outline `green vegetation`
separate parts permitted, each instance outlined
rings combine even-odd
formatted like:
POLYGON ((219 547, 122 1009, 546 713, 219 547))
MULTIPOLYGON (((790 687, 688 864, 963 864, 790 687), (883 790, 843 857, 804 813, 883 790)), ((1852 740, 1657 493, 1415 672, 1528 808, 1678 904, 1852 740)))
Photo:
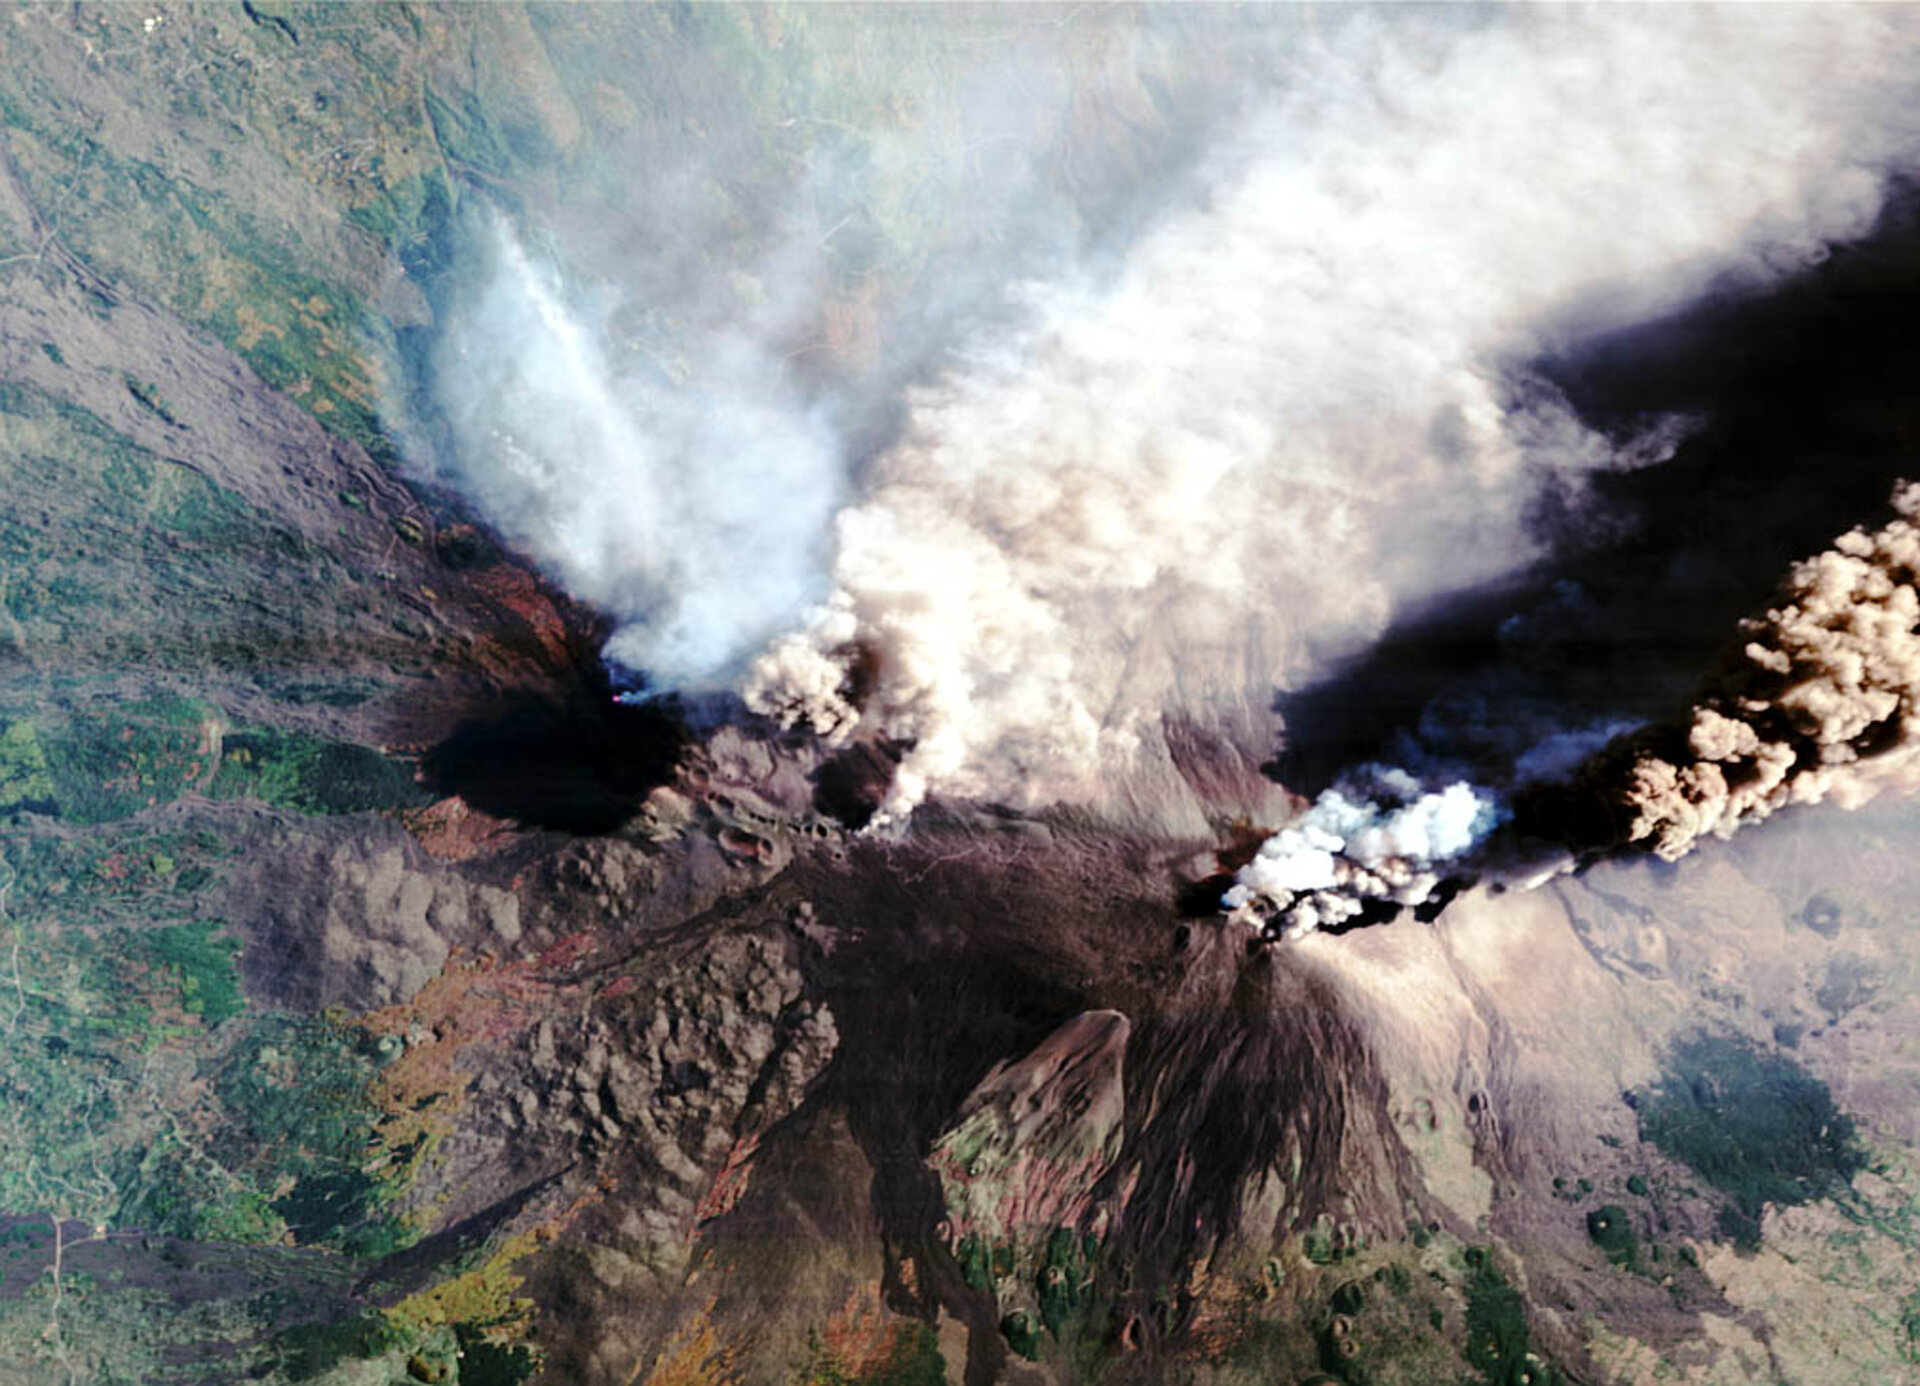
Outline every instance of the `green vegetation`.
MULTIPOLYGON (((56 829, 29 823, 4 846, 5 927, 0 929, 0 1102, 12 1116, 0 1133, 0 1207, 42 1209, 162 1237, 270 1248, 291 1240, 373 1257, 406 1244, 417 1234, 394 1211, 407 1177, 408 1153, 387 1140, 367 1086, 379 1060, 375 1047, 351 1024, 251 1015, 240 987, 239 942, 223 928, 224 891, 252 820, 215 813, 170 820, 165 832, 109 815, 187 782, 206 787, 182 760, 213 761, 199 750, 207 706, 185 699, 150 699, 7 723, 0 740, 16 768, 48 746, 43 785, 99 823, 70 819, 56 829), (80 768, 91 765, 119 782, 74 797, 80 768)), ((119 1334, 137 1330, 137 1294, 110 1292, 111 1279, 92 1297, 70 1296, 76 1334, 100 1334, 97 1351, 113 1361, 119 1334)), ((524 1376, 524 1355, 489 1339, 472 1347, 477 1362, 498 1381, 524 1376)), ((256 1320, 227 1304, 235 1319, 198 1325, 203 1344, 259 1335, 256 1320)), ((177 1377, 140 1368, 139 1380, 170 1381, 177 1377)))
MULTIPOLYGON (((229 1018, 241 1034, 211 1066, 212 1095, 185 1111, 153 1105, 158 1124, 142 1132, 139 1108, 122 1112, 122 1151, 115 1159, 116 1222, 201 1241, 320 1244, 360 1255, 380 1255, 408 1243, 412 1234, 387 1208, 397 1188, 381 1160, 378 1115, 366 1096, 372 1067, 357 1032, 323 1022, 268 1018, 245 1021, 229 1018)), ((190 957, 204 965, 218 956, 218 942, 190 950, 190 957)))
POLYGON ((211 770, 210 730, 216 719, 209 706, 187 698, 165 697, 118 704, 106 709, 80 711, 69 716, 63 725, 41 731, 40 737, 60 817, 77 823, 104 823, 174 799, 211 770))
POLYGON ((241 1158, 234 1170, 259 1189, 288 1189, 270 1202, 298 1243, 330 1245, 355 1255, 382 1255, 407 1242, 408 1229, 386 1210, 393 1188, 367 1165, 381 1150, 376 1114, 366 1095, 376 1065, 371 1047, 360 1032, 321 1020, 263 1020, 229 1055, 213 1082, 226 1115, 225 1128, 241 1158))
POLYGON ((1557 1176, 1551 1181, 1555 1197, 1569 1203, 1578 1203, 1593 1192, 1595 1186, 1592 1179, 1582 1176, 1570 1181, 1565 1176, 1557 1176))
POLYGON ((1349 1234, 1348 1230, 1341 1227, 1330 1214, 1321 1213, 1306 1230, 1303 1237, 1303 1252, 1309 1261, 1317 1265, 1329 1265, 1358 1253, 1361 1248, 1349 1234))
MULTIPOLYGON (((217 923, 198 917, 202 893, 221 871, 226 852, 220 839, 200 832, 127 832, 104 828, 21 834, 5 846, 5 927, 0 930, 0 1097, 11 1117, 0 1131, 0 1206, 18 1210, 61 1206, 77 1217, 114 1218, 142 1179, 145 1159, 179 1139, 170 1125, 187 1115, 161 1096, 187 1055, 208 1044, 208 1027, 242 1014, 234 941, 219 935, 217 923)), ((233 1191, 222 1181, 208 1185, 209 1165, 198 1163, 199 1197, 221 1207, 233 1191)))
POLYGON ((208 789, 211 798, 252 798, 278 806, 329 814, 420 805, 431 798, 415 783, 408 766, 366 747, 264 728, 229 734, 224 738, 220 766, 208 789))
POLYGON ((1587 1213, 1586 1226, 1589 1238, 1613 1264, 1629 1269, 1637 1269, 1639 1264, 1639 1244, 1627 1210, 1617 1205, 1606 1205, 1587 1213))
POLYGON ((1009 1243, 998 1249, 976 1234, 970 1233, 963 1237, 955 1249, 955 1257, 961 1269, 963 1277, 969 1287, 981 1292, 991 1292, 999 1264, 1004 1264, 1011 1268, 1012 1249, 1009 1243))
POLYGON ((1023 1309, 1016 1309, 1002 1318, 999 1327, 1002 1335, 1014 1353, 1029 1360, 1038 1360, 1042 1341, 1042 1327, 1029 1312, 1023 1309))
POLYGON ((1531 1351, 1523 1297, 1494 1267, 1488 1250, 1471 1247, 1466 1254, 1468 1267, 1465 1357, 1487 1386, 1556 1386, 1557 1374, 1531 1351))
POLYGON ((1090 1258, 1097 1245, 1092 1238, 1080 1239, 1069 1228, 1058 1228, 1050 1237, 1043 1262, 1035 1280, 1041 1321, 1048 1332, 1058 1338, 1066 1328, 1071 1317, 1087 1305, 1091 1297, 1093 1278, 1090 1258))
POLYGON ((210 830, 152 831, 114 822, 86 830, 20 836, 12 845, 11 863, 19 874, 11 904, 21 919, 36 918, 35 940, 53 948, 64 938, 99 929, 122 928, 131 931, 187 917, 195 907, 194 896, 223 870, 235 850, 223 836, 210 830))
MULTIPOLYGON (((460 1386, 518 1386, 532 1377, 539 1364, 535 1351, 524 1344, 500 1344, 489 1338, 484 1330, 463 1323, 455 1326, 460 1386)), ((862 1386, 943 1386, 945 1369, 935 1347, 932 1357, 938 1369, 932 1374, 890 1376, 868 1379, 862 1386)), ((919 1325, 930 1347, 933 1337, 932 1330, 919 1325)))
POLYGON ((123 378, 126 388, 135 401, 166 424, 178 425, 179 421, 156 385, 128 376, 123 378))
POLYGON ((1799 1205, 1843 1188, 1867 1163, 1852 1120, 1836 1108, 1826 1086, 1785 1056, 1760 1049, 1745 1040, 1701 1034, 1675 1044, 1663 1079, 1639 1099, 1641 1135, 1672 1158, 1686 1164, 1728 1198, 1721 1215, 1721 1231, 1743 1248, 1757 1246, 1765 1204, 1799 1205))
POLYGON ((963 1237, 953 1251, 965 1281, 973 1289, 989 1295, 1008 1288, 1008 1281, 1024 1282, 1034 1293, 1038 1314, 1018 1310, 1018 1338, 1026 1347, 1015 1346, 1024 1355, 1080 1355, 1090 1337, 1097 1339, 1104 1329, 1101 1319, 1104 1303, 1095 1294, 1095 1265, 1101 1249, 1097 1240, 1061 1226, 1048 1235, 1045 1245, 1016 1245, 1013 1241, 989 1242, 973 1232, 963 1237))
POLYGON ((408 1345, 408 1334, 378 1311, 369 1310, 336 1321, 302 1324, 284 1331, 275 1340, 277 1367, 288 1382, 299 1383, 313 1380, 343 1362, 383 1357, 408 1345))
POLYGON ((211 1027, 242 1013, 243 1007, 236 962, 240 943, 217 932, 220 926, 208 921, 196 921, 150 929, 138 936, 138 947, 146 962, 169 973, 178 983, 183 1010, 204 1020, 211 1027))
POLYGON ((1274 1293, 1280 1287, 1273 1279, 1245 1278, 1244 1293, 1223 1323, 1216 1306, 1200 1311, 1219 1350, 1222 1381, 1322 1382, 1329 1386, 1402 1386, 1406 1383, 1456 1383, 1461 1386, 1533 1386, 1558 1381, 1551 1368, 1531 1351, 1523 1297, 1491 1265, 1489 1249, 1462 1247, 1444 1231, 1429 1234, 1430 1253, 1418 1254, 1403 1241, 1353 1253, 1332 1274, 1303 1276, 1313 1287, 1319 1306, 1274 1293))
POLYGON ((0 732, 0 815, 22 812, 52 813, 57 811, 51 774, 36 729, 30 721, 20 720, 8 724, 0 732))
POLYGON ((163 697, 85 707, 62 716, 51 710, 0 725, 0 814, 31 811, 82 824, 106 824, 173 801, 192 789, 214 799, 247 799, 321 815, 419 806, 431 798, 415 782, 410 766, 371 748, 267 727, 221 733, 222 717, 209 703, 191 698, 163 697))

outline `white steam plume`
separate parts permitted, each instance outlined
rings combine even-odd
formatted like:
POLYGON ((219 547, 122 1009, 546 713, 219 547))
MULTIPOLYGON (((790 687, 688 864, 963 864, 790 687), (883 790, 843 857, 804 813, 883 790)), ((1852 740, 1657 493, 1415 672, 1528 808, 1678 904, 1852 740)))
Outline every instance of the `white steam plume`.
MULTIPOLYGON (((934 791, 1012 801, 1096 800, 1154 766, 1166 715, 1204 719, 1297 684, 1381 630, 1398 600, 1474 581, 1529 559, 1518 514, 1542 467, 1573 473, 1633 463, 1587 432, 1519 365, 1564 334, 1670 307, 1720 274, 1782 274, 1872 225, 1887 164, 1904 147, 1915 21, 1901 9, 1678 7, 1363 13, 1295 56, 1286 92, 1211 164, 1202 206, 1166 216, 1108 280, 1032 287, 1023 326, 977 345, 941 382, 911 394, 907 430, 835 524, 834 593, 803 629, 772 644, 743 686, 753 706, 839 738, 870 731, 910 745, 882 821, 934 791)), ((1338 858, 1372 869, 1351 835, 1312 820, 1353 810, 1389 836, 1425 812, 1416 794, 1398 811, 1324 802, 1301 828, 1341 838, 1338 858)), ((1465 804, 1442 785, 1435 809, 1465 804)))
POLYGON ((1247 922, 1272 936, 1288 940, 1359 917, 1370 899, 1415 906, 1429 899, 1442 880, 1439 868, 1469 853, 1496 826, 1501 812, 1491 792, 1461 781, 1430 792, 1404 770, 1366 766, 1341 785, 1323 793, 1306 813, 1266 840, 1226 894, 1223 905, 1246 914, 1247 922))
POLYGON ((556 270, 529 256, 503 218, 495 217, 484 232, 491 263, 443 333, 438 375, 465 486, 516 541, 549 563, 569 590, 601 607, 618 621, 607 655, 661 685, 693 691, 725 687, 751 654, 824 595, 828 531, 844 490, 840 445, 823 408, 800 402, 762 351, 743 337, 712 343, 698 380, 676 384, 653 373, 615 368, 585 307, 570 300, 556 270))
POLYGON ((692 691, 730 686, 745 661, 829 592, 830 516, 848 492, 849 452, 866 453, 888 432, 903 382, 926 374, 955 337, 1002 312, 1009 279, 1047 274, 1128 234, 1130 206, 1176 183, 1195 143, 1267 65, 1245 39, 1257 38, 1268 56, 1288 25, 1210 22, 1183 11, 1030 7, 878 10, 824 7, 788 18, 746 6, 633 59, 634 81, 684 60, 692 71, 732 65, 746 45, 786 38, 788 55, 763 72, 749 64, 678 92, 632 92, 689 138, 612 127, 595 156, 561 164, 515 219, 470 217, 457 291, 438 319, 432 398, 451 426, 450 450, 416 439, 522 548, 620 623, 607 654, 660 686, 692 691), (792 59, 809 78, 766 82, 792 59))

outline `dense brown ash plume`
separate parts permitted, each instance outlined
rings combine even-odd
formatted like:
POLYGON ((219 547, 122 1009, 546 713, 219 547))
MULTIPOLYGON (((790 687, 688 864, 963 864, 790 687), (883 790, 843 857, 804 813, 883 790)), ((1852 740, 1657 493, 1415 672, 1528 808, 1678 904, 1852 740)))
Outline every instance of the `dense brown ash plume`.
POLYGON ((1878 529, 1854 527, 1823 552, 1793 564, 1765 613, 1741 622, 1742 642, 1684 716, 1616 738, 1565 780, 1523 785, 1506 793, 1458 783, 1437 794, 1410 781, 1396 796, 1334 787, 1240 868, 1223 902, 1266 938, 1297 938, 1320 927, 1365 922, 1370 907, 1426 902, 1445 876, 1536 886, 1584 860, 1637 848, 1674 862, 1707 836, 1723 838, 1790 805, 1857 807, 1883 792, 1920 790, 1920 483, 1901 481, 1891 495, 1895 518, 1878 529), (1377 857, 1402 874, 1379 871, 1377 857))
POLYGON ((1585 844, 1641 844, 1664 860, 1678 860, 1706 835, 1723 838, 1790 805, 1829 803, 1852 809, 1885 791, 1920 788, 1920 577, 1920 484, 1902 482, 1891 497, 1896 519, 1878 529, 1855 528, 1837 539, 1831 549, 1793 565, 1774 606, 1742 624, 1747 640, 1720 680, 1695 706, 1687 728, 1648 732, 1617 743, 1587 765, 1580 789, 1596 791, 1605 814, 1557 824, 1585 844))

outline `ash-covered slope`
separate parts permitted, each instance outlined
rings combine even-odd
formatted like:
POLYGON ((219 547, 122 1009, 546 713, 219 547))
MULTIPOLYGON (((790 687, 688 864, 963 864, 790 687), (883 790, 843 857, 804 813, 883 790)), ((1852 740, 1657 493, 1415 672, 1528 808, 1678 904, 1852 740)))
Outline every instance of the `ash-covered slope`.
POLYGON ((1636 1380, 1640 1362, 1686 1361, 1707 1380, 1798 1379, 1788 1365, 1837 1351, 1862 1372, 1902 1369, 1890 1278, 1906 1268, 1910 1073, 1893 1056, 1909 1022, 1905 925, 1886 912, 1907 872, 1903 838, 1863 843, 1808 824, 1711 862, 1689 881, 1648 863, 1600 868, 1533 893, 1469 894, 1439 917, 1253 951, 1225 920, 1177 922, 1171 896, 1195 844, 1123 839, 1073 818, 940 812, 900 844, 848 841, 800 793, 808 754, 724 733, 621 834, 568 848, 535 890, 522 945, 540 964, 483 966, 467 1001, 438 1020, 432 985, 408 1008, 456 1058, 466 1093, 416 1194, 456 1218, 487 1215, 481 1189, 532 1189, 533 1202, 490 1214, 546 1233, 508 1246, 548 1379, 565 1380, 1472 1380, 1636 1380), (1744 1177, 1711 1153, 1737 1120, 1778 1175, 1744 1177), (1834 1146, 1793 1125, 1821 1083, 1832 1085, 1834 1146), (1866 1219, 1868 1270, 1838 1260, 1848 1217, 1866 1219), (1790 1313, 1793 1296, 1816 1293, 1845 1311, 1790 1313))

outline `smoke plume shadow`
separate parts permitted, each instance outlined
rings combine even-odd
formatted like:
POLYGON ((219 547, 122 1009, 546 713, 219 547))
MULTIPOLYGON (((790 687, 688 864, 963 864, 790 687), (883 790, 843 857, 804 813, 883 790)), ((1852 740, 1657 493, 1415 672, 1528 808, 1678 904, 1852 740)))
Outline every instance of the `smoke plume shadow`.
POLYGON ((1740 619, 1763 609, 1792 562, 1827 547, 1838 533, 1881 514, 1891 484, 1915 470, 1920 434, 1920 188, 1895 187, 1872 236, 1836 249, 1827 261, 1761 291, 1727 281, 1681 312, 1586 339, 1534 367, 1566 396, 1583 422, 1613 438, 1626 438, 1664 414, 1685 413, 1702 422, 1667 461, 1635 470, 1593 473, 1576 492, 1544 485, 1533 500, 1529 523, 1547 556, 1507 580, 1443 597, 1405 616, 1365 654, 1312 685, 1277 695, 1285 743, 1267 771, 1297 793, 1317 794, 1344 768, 1371 759, 1499 777, 1547 737, 1610 722, 1683 718, 1696 690, 1734 642, 1740 619))
POLYGON ((515 691, 462 723, 422 759, 422 778, 437 793, 455 794, 485 814, 531 826, 591 836, 615 831, 632 817, 649 791, 672 780, 693 735, 679 708, 661 700, 636 706, 615 701, 611 686, 598 668, 577 670, 571 687, 515 691))
POLYGON ((854 832, 866 828, 884 803, 898 768, 901 752, 899 745, 883 740, 877 743, 857 742, 824 761, 815 775, 814 807, 854 832))

